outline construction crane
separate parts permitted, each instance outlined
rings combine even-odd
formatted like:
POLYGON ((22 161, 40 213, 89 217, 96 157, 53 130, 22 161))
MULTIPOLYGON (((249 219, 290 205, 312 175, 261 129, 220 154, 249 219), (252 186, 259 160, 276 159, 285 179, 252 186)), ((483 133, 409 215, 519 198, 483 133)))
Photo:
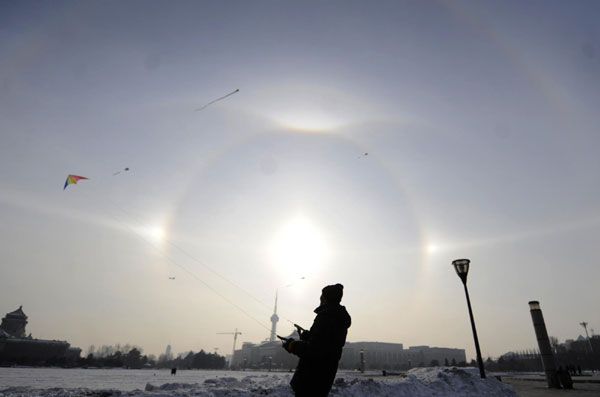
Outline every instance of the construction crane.
POLYGON ((237 327, 234 332, 220 332, 216 334, 227 335, 234 335, 233 344, 233 354, 235 354, 236 343, 237 341, 237 336, 243 334, 240 332, 238 332, 237 327))

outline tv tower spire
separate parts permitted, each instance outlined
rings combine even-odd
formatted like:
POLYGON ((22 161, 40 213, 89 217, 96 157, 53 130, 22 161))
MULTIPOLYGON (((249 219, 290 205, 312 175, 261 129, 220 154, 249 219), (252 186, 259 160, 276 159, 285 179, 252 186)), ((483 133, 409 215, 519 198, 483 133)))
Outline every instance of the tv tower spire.
POLYGON ((276 336, 277 330, 276 332, 277 323, 279 319, 279 317, 277 314, 277 308, 278 290, 276 290, 275 303, 274 308, 274 312, 270 319, 272 323, 271 331, 269 341, 272 342, 276 340, 276 336))

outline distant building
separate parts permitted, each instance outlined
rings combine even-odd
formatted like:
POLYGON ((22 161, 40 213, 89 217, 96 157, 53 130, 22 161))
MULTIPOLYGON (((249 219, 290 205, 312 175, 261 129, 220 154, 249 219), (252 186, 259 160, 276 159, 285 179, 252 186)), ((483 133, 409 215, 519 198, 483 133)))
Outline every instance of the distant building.
MULTIPOLYGON (((435 362, 442 367, 446 362, 458 364, 466 361, 465 349, 446 348, 423 346, 416 346, 403 349, 402 343, 372 342, 348 342, 344 346, 342 356, 339 363, 339 369, 359 369, 361 364, 360 351, 363 351, 366 369, 407 369, 420 366, 430 366, 435 362)), ((231 368, 238 369, 252 369, 262 368, 285 369, 295 368, 298 361, 297 357, 286 352, 282 347, 281 342, 272 342, 266 341, 258 344, 244 342, 241 349, 235 351, 231 363, 231 368)), ((288 336, 298 338, 297 334, 288 336)))
POLYGON ((373 342, 348 342, 344 345, 342 356, 338 367, 348 369, 356 369, 361 367, 361 361, 360 352, 363 351, 365 366, 366 369, 381 369, 400 368, 406 361, 405 352, 401 343, 373 342))
MULTIPOLYGON (((363 351, 366 369, 406 369, 419 366, 430 366, 436 363, 442 366, 453 361, 457 364, 466 361, 465 349, 422 346, 412 346, 406 351, 401 343, 374 342, 346 342, 339 364, 339 368, 346 369, 358 369, 361 365, 360 351, 363 351)), ((272 326, 269 338, 264 342, 256 344, 248 342, 244 342, 241 349, 235 350, 230 363, 230 368, 241 369, 263 368, 284 369, 296 368, 298 357, 285 352, 280 341, 274 341, 278 317, 276 313, 277 302, 275 304, 275 310, 271 318, 272 326)), ((298 333, 295 331, 287 337, 299 338, 298 333)))
POLYGON ((449 364, 453 362, 456 364, 466 361, 465 349, 446 348, 423 346, 413 346, 406 350, 401 343, 375 342, 349 342, 344 346, 342 357, 340 361, 339 368, 354 369, 360 368, 361 364, 360 352, 363 351, 365 365, 365 369, 407 369, 420 366, 431 366, 436 362, 440 365, 445 365, 446 360, 449 364))
POLYGON ((77 360, 81 351, 78 347, 70 349, 70 345, 65 341, 34 339, 31 334, 27 337, 25 328, 27 323, 27 317, 20 306, 17 310, 6 314, 0 325, 0 363, 16 364, 27 364, 31 365, 42 364, 49 362, 53 362, 57 364, 61 363, 66 365, 77 360))
POLYGON ((444 365, 446 361, 450 364, 453 360, 457 363, 466 362, 466 355, 464 349, 448 348, 421 346, 413 346, 408 349, 407 353, 408 367, 425 366, 431 366, 435 361, 440 365, 444 365))
POLYGON ((566 339, 564 343, 564 345, 567 350, 571 350, 571 347, 575 341, 572 339, 566 339))
MULTIPOLYGON (((298 361, 298 357, 290 354, 282 348, 282 343, 279 341, 272 342, 268 340, 264 342, 256 344, 248 342, 244 342, 241 349, 235 350, 230 363, 230 367, 236 369, 266 368, 279 369, 288 369, 295 368, 298 361)), ((296 332, 295 332, 288 337, 300 338, 296 332)))
POLYGON ((77 361, 80 357, 82 350, 81 348, 75 347, 69 347, 65 353, 65 356, 68 362, 71 362, 76 363, 77 361))
POLYGON ((22 305, 16 310, 7 314, 2 320, 0 327, 5 333, 13 337, 18 338, 25 338, 25 329, 27 322, 27 317, 22 310, 22 305))

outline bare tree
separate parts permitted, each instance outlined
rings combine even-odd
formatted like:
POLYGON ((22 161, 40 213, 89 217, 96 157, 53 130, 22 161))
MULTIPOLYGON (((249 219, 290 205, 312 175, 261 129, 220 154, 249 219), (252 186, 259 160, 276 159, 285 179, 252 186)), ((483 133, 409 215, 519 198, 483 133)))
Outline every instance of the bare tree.
POLYGON ((549 339, 553 353, 556 354, 558 353, 558 349, 560 345, 558 338, 554 337, 555 336, 550 336, 549 339))

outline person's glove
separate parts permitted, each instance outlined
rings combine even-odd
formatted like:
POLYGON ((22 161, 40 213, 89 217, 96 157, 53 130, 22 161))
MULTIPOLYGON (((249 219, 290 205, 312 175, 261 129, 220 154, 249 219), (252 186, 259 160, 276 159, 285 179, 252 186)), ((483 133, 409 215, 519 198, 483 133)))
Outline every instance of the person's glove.
POLYGON ((301 330, 303 331, 299 332, 300 336, 300 340, 303 341, 308 341, 310 338, 310 331, 306 330, 301 330))
POLYGON ((309 339, 309 332, 310 331, 306 330, 297 324, 293 324, 296 328, 299 335, 301 341, 308 341, 309 339))
POLYGON ((294 338, 290 338, 283 342, 282 347, 287 351, 290 353, 292 353, 292 348, 293 344, 297 341, 294 338))

